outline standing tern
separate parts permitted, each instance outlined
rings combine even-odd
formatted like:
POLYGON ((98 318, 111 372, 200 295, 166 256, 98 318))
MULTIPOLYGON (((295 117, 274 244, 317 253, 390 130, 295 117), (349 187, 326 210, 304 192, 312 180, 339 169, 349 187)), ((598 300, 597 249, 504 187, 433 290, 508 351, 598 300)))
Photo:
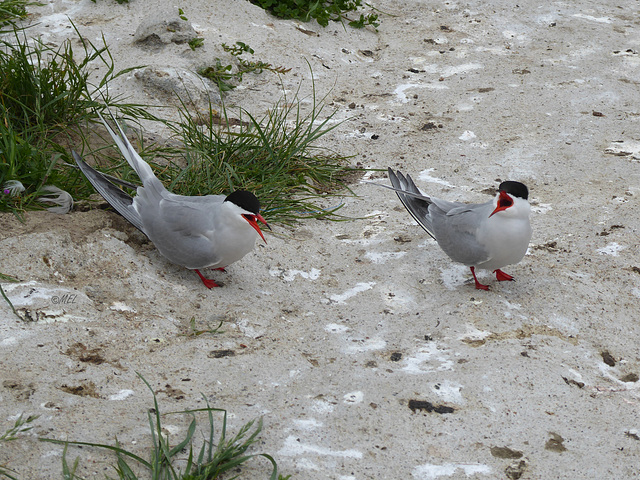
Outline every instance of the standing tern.
POLYGON ((258 235, 267 243, 257 221, 270 228, 259 212, 260 206, 259 200, 249 191, 238 190, 228 195, 184 196, 171 193, 165 189, 150 167, 133 148, 117 121, 112 117, 120 135, 115 133, 100 114, 97 114, 127 161, 141 179, 143 186, 137 188, 137 195, 133 198, 116 186, 103 174, 90 167, 74 150, 72 154, 78 166, 94 187, 114 209, 149 238, 163 256, 171 262, 194 270, 207 288, 219 287, 214 281, 204 277, 198 269, 209 267, 221 270, 242 258, 253 249, 258 235))
POLYGON ((396 174, 390 167, 388 172, 392 187, 380 185, 394 190, 407 210, 418 223, 439 245, 452 260, 470 267, 475 283, 476 289, 488 290, 489 286, 479 283, 475 272, 476 268, 489 270, 495 272, 497 281, 514 281, 513 277, 501 270, 504 266, 519 263, 526 253, 532 233, 530 222, 530 205, 528 201, 528 189, 523 183, 512 181, 502 182, 494 199, 488 202, 479 204, 469 204, 447 201, 422 195, 409 175, 404 176, 399 170, 396 174))

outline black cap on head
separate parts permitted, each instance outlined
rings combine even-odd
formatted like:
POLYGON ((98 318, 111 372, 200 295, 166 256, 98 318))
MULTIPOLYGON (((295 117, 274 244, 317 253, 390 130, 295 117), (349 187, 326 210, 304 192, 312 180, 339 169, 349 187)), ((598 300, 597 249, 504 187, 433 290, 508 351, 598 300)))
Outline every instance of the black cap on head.
POLYGON ((259 214, 260 206, 259 200, 257 198, 254 194, 248 191, 242 190, 236 190, 226 197, 224 201, 228 201, 234 204, 247 211, 257 215, 259 214))
POLYGON ((500 184, 499 190, 512 195, 512 196, 521 198, 527 201, 528 197, 528 188, 522 183, 515 181, 505 181, 500 184))

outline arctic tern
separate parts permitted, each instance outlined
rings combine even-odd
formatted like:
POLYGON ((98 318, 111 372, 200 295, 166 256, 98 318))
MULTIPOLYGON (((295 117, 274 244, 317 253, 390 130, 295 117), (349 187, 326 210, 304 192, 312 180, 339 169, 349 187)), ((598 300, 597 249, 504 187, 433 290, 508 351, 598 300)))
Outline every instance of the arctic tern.
POLYGON ((528 189, 524 184, 514 181, 506 181, 501 183, 493 200, 479 204, 469 204, 447 201, 424 195, 418 189, 409 175, 404 176, 399 170, 396 174, 390 167, 388 172, 392 187, 381 185, 394 191, 407 210, 418 223, 439 245, 452 260, 470 267, 475 283, 476 289, 488 290, 489 286, 479 283, 474 269, 486 269, 494 272, 498 281, 511 281, 515 278, 501 270, 504 266, 519 263, 526 253, 532 233, 530 222, 530 205, 528 201, 528 189))
POLYGON ((259 212, 260 206, 259 200, 250 192, 238 189, 229 195, 183 196, 174 194, 167 191, 150 167, 136 152, 113 116, 119 135, 114 132, 102 116, 97 113, 124 157, 140 178, 143 186, 137 187, 137 194, 132 197, 114 185, 107 175, 97 171, 84 162, 76 152, 71 152, 80 169, 94 187, 114 209, 149 238, 163 256, 173 263, 194 270, 207 288, 219 287, 214 281, 204 277, 199 269, 209 267, 221 270, 242 258, 253 249, 258 235, 267 243, 257 221, 270 228, 259 212))

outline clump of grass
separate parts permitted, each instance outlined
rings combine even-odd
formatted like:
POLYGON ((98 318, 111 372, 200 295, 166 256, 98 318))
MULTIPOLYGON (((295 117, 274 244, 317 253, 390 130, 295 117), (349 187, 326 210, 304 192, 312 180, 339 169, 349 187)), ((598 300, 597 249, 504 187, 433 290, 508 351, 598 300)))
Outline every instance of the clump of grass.
POLYGON ((194 38, 188 42, 189 47, 194 51, 202 46, 204 42, 204 38, 198 37, 194 38))
MULTIPOLYGON (((376 28, 379 26, 378 15, 374 13, 360 14, 358 18, 354 20, 347 16, 352 12, 357 12, 363 5, 362 0, 249 0, 254 4, 259 6, 278 17, 288 19, 296 19, 307 22, 314 18, 321 26, 326 27, 330 21, 334 21, 343 23, 347 21, 348 25, 358 29, 370 25, 376 28)), ((364 4, 372 8, 370 4, 364 4)))
MULTIPOLYGON (((27 6, 41 5, 40 3, 28 0, 0 0, 0 26, 2 26, 15 21, 27 17, 27 6)), ((0 33, 5 33, 1 29, 0 33)))
POLYGON ((272 456, 264 453, 252 454, 247 452, 257 441, 263 426, 262 419, 250 421, 241 428, 235 436, 228 436, 227 427, 227 411, 210 407, 207 399, 203 396, 207 404, 206 408, 161 414, 156 396, 148 382, 138 374, 152 393, 155 406, 147 413, 152 438, 151 455, 149 461, 123 448, 116 439, 115 445, 102 444, 86 442, 71 442, 44 438, 40 440, 64 445, 63 460, 63 473, 65 480, 81 479, 75 473, 79 463, 79 458, 70 466, 66 458, 68 446, 90 446, 108 450, 116 454, 116 463, 113 467, 119 479, 134 480, 139 478, 135 472, 141 468, 154 479, 189 480, 213 480, 224 477, 227 473, 234 471, 253 458, 262 457, 268 460, 272 467, 269 479, 276 480, 284 478, 278 475, 277 463, 272 456), (162 416, 171 414, 186 414, 192 417, 185 438, 173 446, 162 430, 162 416), (199 412, 206 412, 208 419, 208 430, 198 451, 194 446, 197 423, 195 416, 199 412), (223 413, 222 427, 216 445, 214 419, 214 411, 223 413))
MULTIPOLYGON (((324 118, 324 99, 316 101, 314 89, 312 112, 303 116, 297 95, 290 104, 285 97, 259 119, 241 109, 239 121, 233 122, 223 104, 221 118, 210 104, 207 112, 192 117, 185 107, 178 122, 163 121, 149 114, 148 107, 123 103, 107 94, 110 81, 134 69, 115 71, 113 59, 104 40, 97 46, 86 40, 76 29, 83 51, 78 56, 69 40, 56 50, 37 40, 28 40, 24 33, 16 29, 12 37, 0 39, 0 71, 10 73, 0 77, 0 211, 10 211, 20 218, 25 209, 42 208, 38 201, 47 185, 55 185, 76 198, 85 198, 94 191, 76 169, 60 166, 74 163, 69 154, 71 148, 82 152, 88 150, 100 159, 106 157, 102 147, 91 150, 87 137, 90 123, 95 121, 96 111, 104 111, 106 104, 117 108, 125 117, 164 122, 184 144, 182 148, 153 147, 151 152, 168 161, 159 174, 164 184, 175 193, 186 195, 220 194, 243 188, 254 192, 264 206, 264 216, 271 221, 288 223, 307 217, 340 219, 335 213, 337 207, 326 209, 319 205, 319 200, 344 185, 342 179, 353 170, 345 164, 347 158, 315 146, 318 140, 339 125, 332 121, 333 112, 324 118), (107 71, 95 85, 89 83, 89 74, 98 64, 107 71), (176 157, 186 161, 186 167, 179 166, 176 157), (93 100, 101 95, 103 104, 93 100)), ((244 53, 253 54, 252 48, 241 42, 225 47, 230 54, 239 59, 239 70, 231 75, 238 80, 246 72, 266 70, 285 74, 286 69, 240 58, 244 53)), ((129 166, 120 157, 117 162, 109 161, 107 172, 123 178, 133 178, 129 166)), ((149 150, 141 150, 140 155, 149 159, 149 150)))
POLYGON ((241 82, 244 74, 249 73, 261 74, 264 70, 279 74, 284 74, 291 70, 290 68, 280 67, 275 67, 270 64, 259 60, 255 61, 250 61, 240 57, 246 53, 253 55, 255 52, 251 47, 243 42, 239 41, 234 44, 236 45, 229 46, 223 43, 222 48, 228 53, 235 57, 238 65, 234 71, 233 65, 229 64, 223 65, 222 61, 218 58, 215 59, 215 64, 210 66, 202 67, 197 70, 198 74, 212 81, 217 84, 220 91, 223 92, 236 88, 232 81, 241 82))
POLYGON ((290 223, 303 218, 340 218, 336 213, 339 206, 326 209, 319 205, 319 201, 345 185, 344 178, 355 170, 346 164, 346 157, 316 146, 318 140, 336 128, 340 123, 331 123, 335 111, 323 118, 325 104, 317 99, 314 91, 310 113, 302 114, 298 95, 290 104, 285 97, 270 109, 263 117, 257 118, 244 110, 240 110, 240 119, 233 122, 226 107, 219 116, 210 106, 208 114, 191 116, 183 109, 182 119, 172 127, 185 146, 181 153, 188 164, 183 168, 174 167, 164 171, 164 182, 171 191, 184 195, 197 195, 228 192, 239 189, 251 190, 260 200, 264 217, 273 222, 290 223))
MULTIPOLYGON (((0 76, 0 211, 13 211, 18 217, 23 210, 37 205, 36 200, 42 193, 42 188, 47 184, 55 185, 66 191, 80 189, 85 195, 90 192, 79 179, 79 175, 76 171, 57 168, 60 162, 70 162, 69 146, 85 141, 85 132, 82 128, 90 119, 95 117, 95 109, 101 106, 91 98, 104 88, 106 92, 104 98, 111 103, 118 103, 118 99, 108 97, 107 83, 133 69, 127 69, 115 72, 114 63, 104 39, 102 46, 97 46, 83 38, 77 30, 84 54, 82 60, 76 61, 76 56, 70 40, 55 49, 36 39, 27 38, 26 32, 16 27, 13 34, 0 39, 0 71, 6 74, 0 76), (89 75, 96 63, 106 67, 106 72, 96 85, 89 84, 89 75), (8 182, 19 187, 12 189, 6 188, 8 182)), ((120 103, 121 110, 149 118, 147 111, 135 105, 120 103)))

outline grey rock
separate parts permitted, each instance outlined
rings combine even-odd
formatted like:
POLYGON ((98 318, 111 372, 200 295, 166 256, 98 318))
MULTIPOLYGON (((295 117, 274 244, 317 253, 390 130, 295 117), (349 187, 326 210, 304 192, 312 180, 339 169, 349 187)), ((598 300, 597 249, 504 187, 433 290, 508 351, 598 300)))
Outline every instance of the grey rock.
POLYGON ((173 97, 176 95, 186 102, 192 103, 196 105, 202 104, 207 106, 209 101, 215 104, 220 103, 221 99, 217 87, 214 88, 209 81, 188 70, 170 67, 148 67, 143 70, 139 70, 134 74, 135 78, 141 81, 146 87, 154 90, 158 93, 173 97))
POLYGON ((154 49, 160 49, 166 45, 171 43, 180 44, 188 42, 197 36, 197 34, 189 22, 184 20, 178 15, 177 11, 171 11, 161 10, 150 15, 144 18, 138 27, 134 35, 135 43, 154 49))

